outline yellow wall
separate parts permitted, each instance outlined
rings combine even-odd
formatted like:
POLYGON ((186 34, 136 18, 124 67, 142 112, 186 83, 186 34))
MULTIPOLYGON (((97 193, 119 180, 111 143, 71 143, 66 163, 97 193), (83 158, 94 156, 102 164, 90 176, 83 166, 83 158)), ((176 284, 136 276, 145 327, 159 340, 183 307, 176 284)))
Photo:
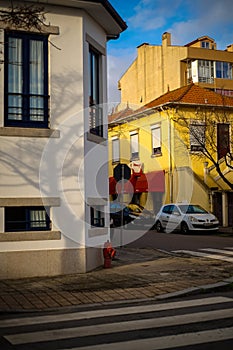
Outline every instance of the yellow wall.
MULTIPOLYGON (((164 33, 161 46, 155 45, 143 44, 137 48, 137 57, 118 82, 118 87, 121 92, 121 102, 118 108, 120 110, 126 107, 127 104, 134 109, 139 106, 142 106, 170 90, 178 88, 187 84, 187 61, 191 59, 198 59, 218 61, 233 62, 232 47, 226 50, 206 49, 200 47, 200 41, 188 47, 184 46, 172 46, 170 42, 171 40, 169 33, 164 33)), ((199 84, 206 87, 233 90, 233 80, 219 79, 215 78, 213 84, 199 84)))
MULTIPOLYGON (((172 202, 188 201, 197 203, 209 210, 209 195, 207 186, 204 183, 204 166, 202 160, 197 162, 195 158, 191 155, 187 147, 189 141, 182 139, 182 135, 179 131, 176 124, 171 121, 175 113, 175 110, 169 110, 169 112, 155 112, 147 116, 142 117, 117 126, 109 126, 109 176, 113 176, 113 168, 117 165, 112 162, 112 137, 118 136, 120 140, 120 162, 130 164, 130 132, 136 130, 139 132, 139 159, 143 164, 143 172, 147 173, 152 171, 165 170, 165 192, 163 196, 163 202, 167 203, 172 202), (161 138, 162 154, 157 156, 152 155, 152 143, 151 126, 157 123, 161 125, 161 138)), ((151 194, 141 196, 141 204, 149 209, 153 209, 151 194)), ((124 200, 128 200, 127 195, 124 200)))

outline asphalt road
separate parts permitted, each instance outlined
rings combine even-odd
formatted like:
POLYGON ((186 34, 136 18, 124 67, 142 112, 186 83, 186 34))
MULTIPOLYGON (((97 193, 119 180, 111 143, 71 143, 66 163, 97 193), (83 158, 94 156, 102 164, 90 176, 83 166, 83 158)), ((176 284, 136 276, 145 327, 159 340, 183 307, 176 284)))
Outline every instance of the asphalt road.
POLYGON ((135 248, 143 248, 148 247, 167 251, 184 250, 196 250, 204 248, 210 248, 223 249, 226 247, 233 247, 233 236, 226 236, 219 234, 211 234, 196 233, 184 235, 177 233, 157 233, 157 231, 152 230, 140 236, 135 230, 135 240, 133 240, 133 230, 131 233, 131 242, 129 242, 129 246, 135 248))

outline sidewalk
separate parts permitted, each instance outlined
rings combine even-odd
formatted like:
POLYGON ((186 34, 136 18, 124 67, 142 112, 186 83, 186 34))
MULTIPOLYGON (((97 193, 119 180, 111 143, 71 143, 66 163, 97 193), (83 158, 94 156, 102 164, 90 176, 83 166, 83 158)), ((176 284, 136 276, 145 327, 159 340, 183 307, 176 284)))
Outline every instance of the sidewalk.
POLYGON ((89 273, 64 276, 49 277, 12 280, 4 280, 0 281, 0 311, 4 312, 7 311, 15 312, 20 311, 44 310, 92 304, 102 304, 110 302, 114 302, 130 301, 138 299, 142 299, 167 298, 172 296, 190 292, 199 292, 204 289, 209 290, 214 287, 218 287, 226 285, 233 282, 233 264, 217 260, 213 260, 202 258, 179 256, 152 249, 135 249, 124 247, 117 250, 116 259, 112 261, 112 268, 106 268, 101 267, 89 273))

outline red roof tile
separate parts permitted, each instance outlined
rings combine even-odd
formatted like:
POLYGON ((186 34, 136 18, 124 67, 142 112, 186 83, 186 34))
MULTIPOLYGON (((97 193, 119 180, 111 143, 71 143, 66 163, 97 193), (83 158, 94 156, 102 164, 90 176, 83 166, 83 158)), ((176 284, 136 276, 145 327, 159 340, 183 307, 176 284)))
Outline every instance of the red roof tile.
POLYGON ((128 107, 121 111, 113 114, 109 116, 109 123, 111 123, 126 119, 135 116, 141 112, 148 110, 146 109, 154 108, 165 105, 173 104, 194 105, 207 105, 223 107, 224 106, 233 107, 233 97, 225 96, 210 90, 201 87, 192 83, 182 87, 168 92, 152 101, 148 103, 144 106, 136 110, 132 110, 132 109, 128 107))
POLYGON ((147 108, 150 108, 169 103, 179 103, 186 104, 203 105, 226 106, 233 106, 233 98, 228 96, 224 96, 220 94, 210 90, 201 87, 192 83, 185 86, 168 92, 147 104, 146 105, 147 108))

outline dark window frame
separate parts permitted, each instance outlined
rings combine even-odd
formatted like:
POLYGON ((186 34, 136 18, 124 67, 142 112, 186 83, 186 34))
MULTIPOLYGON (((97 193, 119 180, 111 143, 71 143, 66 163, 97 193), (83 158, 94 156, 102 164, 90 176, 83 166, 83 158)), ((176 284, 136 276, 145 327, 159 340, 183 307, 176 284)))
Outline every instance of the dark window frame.
MULTIPOLYGON (((4 67, 5 65, 4 74, 4 126, 21 127, 48 128, 49 118, 49 112, 48 67, 48 35, 44 35, 24 32, 12 31, 5 31, 5 44, 4 67), (8 74, 9 70, 9 51, 8 53, 9 38, 22 39, 22 69, 23 85, 21 93, 11 93, 9 90, 8 74), (30 40, 35 40, 43 43, 43 90, 44 90, 43 94, 31 94, 30 91, 30 40), (43 120, 30 120, 31 115, 30 112, 30 98, 41 98, 43 101, 43 113, 35 116, 43 117, 43 120), (22 98, 22 107, 16 106, 9 106, 9 95, 22 98), (19 114, 22 118, 21 120, 9 119, 9 112, 10 108, 15 109, 21 109, 21 114, 19 114)), ((34 111, 36 108, 31 107, 34 111)), ((16 113, 11 113, 15 115, 16 113)))
POLYGON ((89 45, 89 129, 90 133, 98 136, 103 137, 103 109, 99 106, 101 97, 100 90, 101 68, 101 60, 102 54, 96 49, 93 46, 89 45))
POLYGON ((100 210, 96 207, 90 207, 91 226, 94 227, 105 227, 105 219, 101 210, 100 210))
POLYGON ((36 206, 34 207, 5 207, 5 232, 11 232, 34 231, 50 231, 51 229, 51 221, 49 216, 50 214, 50 207, 36 206), (32 211, 44 211, 45 213, 45 220, 41 220, 35 221, 31 220, 30 215, 31 210, 32 211), (39 223, 39 226, 35 225, 39 223), (44 226, 40 225, 44 223, 44 226), (15 214, 15 218, 14 220, 14 216, 15 214))
POLYGON ((219 160, 227 155, 230 151, 230 124, 226 123, 218 123, 217 126, 217 152, 218 160, 219 160))

